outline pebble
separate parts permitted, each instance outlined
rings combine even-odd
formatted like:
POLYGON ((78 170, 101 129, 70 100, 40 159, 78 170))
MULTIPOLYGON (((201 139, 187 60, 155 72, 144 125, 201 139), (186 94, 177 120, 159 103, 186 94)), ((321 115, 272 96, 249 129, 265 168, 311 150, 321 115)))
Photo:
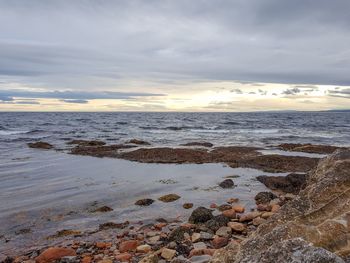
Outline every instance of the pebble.
POLYGON ((141 245, 136 248, 136 251, 142 253, 147 253, 151 251, 151 246, 147 244, 143 244, 145 245, 141 245))
POLYGON ((228 223, 228 227, 229 227, 235 232, 241 233, 242 232, 246 229, 246 226, 244 224, 236 222, 230 222, 228 223))
POLYGON ((115 259, 122 262, 129 262, 131 260, 132 256, 131 254, 127 253, 123 253, 121 254, 117 255, 116 254, 115 259))
POLYGON ((193 233, 191 239, 193 243, 194 243, 200 240, 201 238, 201 234, 199 233, 193 233))
POLYGON ((151 244, 155 244, 160 240, 160 236, 154 236, 152 237, 151 237, 148 239, 148 243, 151 244))
POLYGON ((200 232, 200 239, 203 240, 211 240, 213 237, 213 235, 207 232, 200 232))
POLYGON ((220 227, 216 232, 216 234, 217 236, 226 237, 226 238, 231 236, 232 231, 231 227, 220 227))
POLYGON ((241 205, 235 205, 232 207, 233 211, 234 209, 236 213, 244 213, 245 211, 245 207, 241 205))
POLYGON ((257 206, 257 210, 260 211, 271 211, 271 205, 267 204, 258 204, 257 206))
POLYGON ((191 262, 198 263, 205 263, 209 262, 212 257, 209 255, 201 255, 199 256, 194 256, 191 258, 191 262))
POLYGON ((276 213, 270 212, 264 212, 261 216, 262 218, 267 219, 276 213))
POLYGON ((236 211, 234 209, 230 209, 230 210, 223 211, 222 214, 223 215, 226 217, 230 218, 231 219, 237 218, 236 217, 236 211))
POLYGON ((252 222, 254 226, 259 226, 261 224, 265 223, 266 221, 267 220, 260 217, 255 217, 257 218, 254 218, 252 222))
POLYGON ((102 242, 96 242, 95 246, 97 246, 95 247, 99 249, 103 249, 110 248, 112 245, 112 243, 102 242))
POLYGON ((176 249, 177 245, 177 243, 173 241, 169 243, 168 246, 169 249, 176 249))
POLYGON ((124 241, 120 243, 119 247, 119 251, 122 253, 130 251, 136 250, 136 249, 138 245, 138 241, 136 240, 127 240, 129 241, 124 241))
POLYGON ((47 249, 43 252, 35 259, 37 263, 49 263, 60 259, 67 256, 76 256, 76 252, 72 249, 68 248, 52 247, 47 249))
POLYGON ((206 249, 207 247, 207 245, 203 242, 196 242, 198 243, 194 243, 193 246, 194 249, 206 249))
POLYGON ((215 237, 212 241, 212 246, 216 249, 222 248, 223 247, 227 245, 229 241, 229 239, 225 237, 220 237, 219 236, 215 237))
POLYGON ((151 231, 147 232, 146 236, 149 237, 151 237, 159 235, 161 233, 154 231, 151 231))
POLYGON ((193 203, 185 203, 184 205, 183 203, 183 208, 186 209, 191 209, 193 207, 193 203))
POLYGON ((173 259, 176 253, 176 250, 165 248, 163 248, 161 253, 161 257, 167 260, 169 260, 173 259))
POLYGON ((252 221, 255 218, 261 215, 261 212, 249 212, 249 213, 242 215, 239 219, 240 222, 252 221))

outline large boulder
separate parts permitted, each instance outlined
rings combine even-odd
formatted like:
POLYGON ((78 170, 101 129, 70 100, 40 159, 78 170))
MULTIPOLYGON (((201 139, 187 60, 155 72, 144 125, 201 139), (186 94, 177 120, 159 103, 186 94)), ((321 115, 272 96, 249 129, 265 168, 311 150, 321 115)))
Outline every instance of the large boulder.
POLYGON ((318 166, 308 175, 305 189, 301 190, 298 196, 284 205, 279 212, 258 227, 257 231, 253 232, 247 239, 240 244, 233 244, 217 252, 213 258, 212 262, 323 262, 344 262, 340 257, 347 258, 350 254, 350 240, 349 236, 350 222, 350 149, 337 151, 328 157, 319 162, 318 166), (276 261, 278 251, 284 255, 286 259, 276 261))

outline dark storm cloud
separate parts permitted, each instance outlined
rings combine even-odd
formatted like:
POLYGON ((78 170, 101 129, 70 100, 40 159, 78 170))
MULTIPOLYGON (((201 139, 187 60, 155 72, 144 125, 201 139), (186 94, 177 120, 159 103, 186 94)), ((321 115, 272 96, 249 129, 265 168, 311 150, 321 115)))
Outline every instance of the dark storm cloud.
POLYGON ((194 1, 180 0, 132 0, 128 1, 116 0, 41 1, 37 0, 0 0, 0 77, 10 76, 13 81, 35 87, 49 87, 53 89, 85 89, 96 90, 96 85, 105 88, 127 89, 126 80, 142 80, 160 84, 188 81, 205 81, 240 80, 244 82, 274 82, 304 84, 325 84, 350 85, 350 64, 348 47, 350 42, 350 1, 346 0, 219 0, 215 1, 203 0, 194 1))
POLYGON ((24 98, 42 98, 61 99, 67 102, 83 103, 82 101, 86 100, 101 99, 132 99, 136 97, 161 96, 164 96, 161 94, 144 93, 120 92, 110 92, 106 91, 102 92, 96 92, 74 91, 57 91, 39 92, 35 91, 13 90, 0 90, 0 100, 7 100, 5 99, 13 100, 13 97, 24 98))

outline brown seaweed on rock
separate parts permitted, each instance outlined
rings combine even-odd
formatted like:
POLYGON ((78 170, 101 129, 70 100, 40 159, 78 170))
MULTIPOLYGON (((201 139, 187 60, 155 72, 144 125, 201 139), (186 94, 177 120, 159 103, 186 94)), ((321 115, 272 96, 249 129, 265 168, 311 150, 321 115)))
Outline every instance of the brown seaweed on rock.
POLYGON ((261 170, 265 172, 277 173, 280 172, 291 172, 289 171, 298 172, 307 172, 314 168, 317 164, 319 160, 318 158, 314 158, 298 156, 271 155, 261 155, 249 158, 236 161, 228 164, 234 168, 239 167, 252 168, 261 170))
POLYGON ((280 190, 286 193, 298 194, 301 189, 305 187, 306 179, 307 178, 306 174, 291 173, 286 176, 270 176, 262 175, 257 177, 257 180, 264 184, 264 185, 272 190, 280 190))
POLYGON ((53 145, 52 145, 49 143, 41 141, 37 141, 39 142, 30 143, 26 144, 29 145, 27 146, 31 148, 42 149, 48 149, 46 150, 54 148, 53 145))
POLYGON ((118 150, 122 149, 126 149, 136 147, 136 146, 131 145, 115 144, 117 145, 113 145, 89 146, 77 146, 72 149, 71 150, 71 154, 82 155, 98 157, 112 157, 117 158, 118 156, 118 150))
POLYGON ((217 147, 210 151, 202 148, 193 149, 189 148, 172 148, 168 147, 148 148, 141 148, 131 151, 126 151, 120 152, 121 149, 127 149, 136 146, 130 145, 120 145, 88 146, 80 146, 74 147, 71 151, 72 154, 95 156, 96 157, 109 157, 118 158, 145 163, 193 163, 197 164, 208 163, 226 163, 233 168, 240 167, 260 169, 266 172, 306 172, 315 167, 319 159, 299 156, 267 155, 263 155, 257 151, 260 148, 252 147, 233 146, 225 147, 217 147))
POLYGON ((280 263, 295 262, 344 262, 340 257, 348 257, 350 253, 350 240, 349 236, 350 222, 349 218, 350 210, 350 149, 337 151, 327 158, 320 161, 316 169, 311 172, 307 180, 305 189, 301 190, 298 196, 284 205, 280 211, 263 224, 244 241, 240 244, 232 244, 227 247, 216 252, 211 262, 235 263, 242 262, 267 262, 276 262, 278 254, 285 256, 278 259, 280 263), (294 260, 298 256, 298 261, 294 260))
POLYGON ((345 149, 341 147, 339 147, 328 145, 322 145, 306 144, 286 143, 285 143, 277 146, 279 149, 287 151, 302 152, 308 153, 325 154, 330 154, 334 152, 335 150, 340 149, 345 149))

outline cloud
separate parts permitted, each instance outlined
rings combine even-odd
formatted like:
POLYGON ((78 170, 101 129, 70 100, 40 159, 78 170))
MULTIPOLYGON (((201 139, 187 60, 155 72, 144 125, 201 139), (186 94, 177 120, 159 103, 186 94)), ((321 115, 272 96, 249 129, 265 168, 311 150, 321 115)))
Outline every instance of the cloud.
POLYGON ((0 104, 15 104, 19 105, 17 104, 24 105, 38 105, 41 104, 37 101, 33 100, 13 100, 15 99, 9 100, 1 100, 0 98, 0 104))
POLYGON ((151 93, 156 83, 158 90, 166 94, 169 85, 187 82, 238 80, 250 83, 261 82, 276 83, 350 85, 350 62, 348 44, 350 40, 350 20, 348 14, 350 7, 350 0, 296 0, 292 1, 270 0, 226 0, 210 1, 202 0, 194 1, 180 0, 174 1, 154 0, 150 5, 148 1, 138 0, 129 1, 115 0, 94 1, 90 0, 67 1, 12 0, 0 2, 0 76, 9 78, 30 87, 48 87, 52 90, 59 89, 82 90, 112 90, 116 89, 126 92, 136 89, 135 82, 151 84, 140 87, 151 93))
POLYGON ((164 94, 149 93, 137 92, 116 92, 104 91, 98 92, 76 91, 36 91, 18 90, 12 89, 14 90, 0 90, 0 100, 13 99, 13 97, 20 98, 39 98, 58 99, 65 100, 65 102, 78 103, 84 103, 83 101, 87 100, 100 99, 132 99, 136 97, 164 96, 164 94))
POLYGON ((267 95, 267 91, 266 90, 258 89, 259 94, 264 96, 267 95))
POLYGON ((237 88, 230 90, 231 93, 242 94, 243 94, 242 90, 237 88))
POLYGON ((337 97, 346 98, 350 99, 350 88, 347 88, 343 89, 338 89, 332 90, 328 90, 329 95, 333 97, 337 97))
POLYGON ((314 85, 294 85, 294 87, 302 90, 306 92, 308 91, 309 92, 315 91, 319 90, 318 86, 314 85))
POLYGON ((88 100, 76 99, 64 99, 60 101, 63 101, 61 102, 72 103, 81 104, 85 104, 89 102, 88 100))
POLYGON ((0 95, 0 101, 4 101, 2 102, 9 101, 13 101, 14 99, 12 97, 4 95, 1 95, 1 92, 0 95))
POLYGON ((282 94, 287 95, 295 95, 300 93, 302 91, 298 88, 296 87, 292 87, 294 88, 284 90, 282 93, 282 94))

